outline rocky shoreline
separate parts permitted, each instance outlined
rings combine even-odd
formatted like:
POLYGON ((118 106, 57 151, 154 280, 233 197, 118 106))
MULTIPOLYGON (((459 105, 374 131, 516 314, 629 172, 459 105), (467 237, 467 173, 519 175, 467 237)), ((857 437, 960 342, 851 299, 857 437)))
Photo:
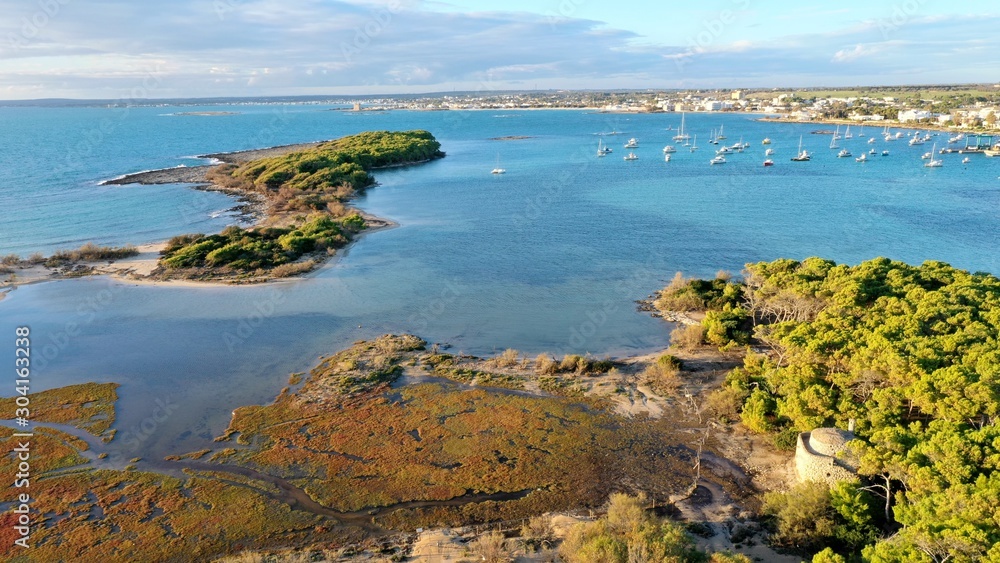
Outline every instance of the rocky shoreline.
POLYGON ((171 168, 144 171, 127 174, 111 179, 100 182, 100 185, 120 185, 137 184, 150 185, 180 183, 193 183, 197 184, 208 183, 207 173, 221 163, 238 165, 254 160, 286 155, 295 152, 310 149, 328 141, 315 142, 294 144, 248 150, 200 155, 196 158, 216 161, 216 163, 196 166, 182 166, 171 168))

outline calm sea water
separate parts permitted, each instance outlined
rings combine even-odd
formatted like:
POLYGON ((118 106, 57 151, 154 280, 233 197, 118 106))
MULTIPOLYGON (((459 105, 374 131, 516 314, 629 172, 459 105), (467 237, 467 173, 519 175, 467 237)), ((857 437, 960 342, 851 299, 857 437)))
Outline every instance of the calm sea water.
POLYGON ((97 186, 101 180, 144 169, 197 164, 192 155, 333 138, 370 129, 426 129, 437 135, 449 157, 426 165, 379 172, 379 185, 357 202, 363 209, 398 222, 401 227, 368 235, 311 278, 262 287, 193 288, 137 286, 96 278, 19 287, 0 303, 0 336, 25 323, 32 327, 37 355, 34 390, 87 381, 121 382, 119 431, 130 452, 149 456, 198 449, 224 428, 234 406, 269 401, 292 373, 357 340, 388 332, 411 332, 466 352, 487 353, 512 346, 533 355, 544 351, 623 355, 665 346, 670 326, 636 311, 634 302, 665 284, 676 270, 705 277, 722 268, 737 272, 745 262, 817 255, 852 264, 878 255, 915 263, 934 258, 963 268, 1000 273, 1000 159, 946 155, 944 168, 925 169, 919 156, 932 146, 908 147, 904 141, 868 145, 865 138, 839 141, 858 155, 872 147, 892 153, 862 165, 829 149, 830 137, 809 134, 822 126, 765 124, 745 115, 688 115, 687 125, 701 149, 693 153, 682 147, 666 164, 661 149, 679 124, 679 115, 606 115, 575 111, 344 112, 321 106, 218 106, 202 108, 0 109, 0 254, 45 252, 93 241, 103 244, 150 243, 183 232, 213 232, 235 221, 230 199, 177 186, 97 186), (719 166, 710 166, 709 131, 723 124, 732 145, 742 137, 752 147, 719 166), (801 137, 815 158, 809 163, 790 163, 801 137), (639 138, 638 161, 624 162, 628 137, 639 138), (764 168, 764 136, 773 139, 775 167, 764 168), (615 149, 609 157, 595 158, 599 138, 615 149), (177 112, 221 110, 237 115, 185 116, 177 112), (151 421, 151 411, 164 404, 172 414, 151 421), (498 160, 506 175, 490 175, 498 160), (527 136, 519 140, 490 140, 506 136, 527 136))

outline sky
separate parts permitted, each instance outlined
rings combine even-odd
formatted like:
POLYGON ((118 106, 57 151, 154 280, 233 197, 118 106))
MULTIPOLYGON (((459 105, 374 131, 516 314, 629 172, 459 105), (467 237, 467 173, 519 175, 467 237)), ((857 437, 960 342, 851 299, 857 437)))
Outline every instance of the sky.
POLYGON ((0 99, 73 98, 102 99, 249 96, 385 94, 540 89, 750 88, 1000 82, 1000 4, 983 1, 912 0, 813 2, 770 0, 627 1, 587 0, 185 0, 143 3, 132 0, 0 0, 0 99))

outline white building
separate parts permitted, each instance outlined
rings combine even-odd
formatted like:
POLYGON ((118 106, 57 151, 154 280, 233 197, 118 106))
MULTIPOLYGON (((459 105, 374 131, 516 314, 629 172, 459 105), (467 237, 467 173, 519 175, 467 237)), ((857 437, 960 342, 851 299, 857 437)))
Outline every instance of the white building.
POLYGON ((870 115, 863 115, 856 113, 849 115, 849 119, 856 121, 868 122, 873 121, 880 121, 884 120, 884 116, 876 114, 870 115))
POLYGON ((898 119, 899 122, 912 122, 930 119, 934 117, 931 112, 923 110, 905 110, 899 112, 898 119))

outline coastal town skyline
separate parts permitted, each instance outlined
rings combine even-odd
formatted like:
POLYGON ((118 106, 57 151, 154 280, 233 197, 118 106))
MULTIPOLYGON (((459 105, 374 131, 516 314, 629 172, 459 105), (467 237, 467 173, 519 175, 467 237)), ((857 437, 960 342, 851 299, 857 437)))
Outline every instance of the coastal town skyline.
POLYGON ((138 7, 116 0, 84 5, 67 0, 41 0, 29 3, 0 2, 8 16, 0 26, 0 100, 52 98, 117 99, 139 89, 149 98, 191 97, 392 94, 491 90, 744 88, 965 83, 994 83, 1000 58, 1000 41, 993 33, 1000 15, 984 3, 951 6, 917 0, 874 6, 850 0, 830 9, 776 1, 766 5, 750 0, 726 0, 682 6, 635 2, 627 10, 583 0, 494 2, 390 0, 318 1, 283 4, 269 0, 204 0, 138 7))

